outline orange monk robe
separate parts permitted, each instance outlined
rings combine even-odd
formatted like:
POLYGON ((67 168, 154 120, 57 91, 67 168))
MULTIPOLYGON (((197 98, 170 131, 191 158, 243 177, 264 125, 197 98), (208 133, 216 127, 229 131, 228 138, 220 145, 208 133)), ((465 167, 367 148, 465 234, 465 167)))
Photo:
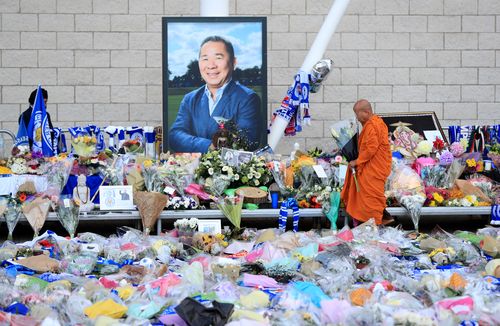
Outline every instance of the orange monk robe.
POLYGON ((356 175, 359 187, 359 192, 357 192, 351 169, 347 172, 344 186, 341 194, 341 198, 345 203, 347 212, 351 217, 364 222, 373 217, 377 224, 381 224, 383 212, 386 206, 386 198, 384 193, 385 187, 385 183, 391 171, 391 166, 392 156, 388 139, 388 129, 386 125, 380 117, 373 115, 364 125, 358 141, 358 149, 359 153, 357 161, 356 171, 356 175))

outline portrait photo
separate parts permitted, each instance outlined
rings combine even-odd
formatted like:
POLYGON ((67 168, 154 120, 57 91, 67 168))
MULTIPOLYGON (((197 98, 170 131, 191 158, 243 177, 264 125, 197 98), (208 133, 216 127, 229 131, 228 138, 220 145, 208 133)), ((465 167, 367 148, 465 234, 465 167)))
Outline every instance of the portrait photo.
POLYGON ((264 146, 267 142, 267 94, 266 17, 164 17, 162 22, 163 88, 163 150, 175 152, 196 152, 205 153, 214 148, 213 139, 218 130, 228 126, 246 141, 249 150, 255 150, 264 146))

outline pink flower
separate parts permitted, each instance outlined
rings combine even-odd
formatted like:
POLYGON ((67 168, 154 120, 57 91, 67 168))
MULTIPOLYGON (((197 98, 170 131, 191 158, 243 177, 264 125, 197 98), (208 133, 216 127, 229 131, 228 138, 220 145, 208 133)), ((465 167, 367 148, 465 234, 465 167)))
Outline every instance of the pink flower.
POLYGON ((341 163, 343 160, 342 156, 338 155, 337 155, 334 160, 335 160, 335 163, 341 163))
POLYGON ((461 155, 465 152, 465 150, 461 144, 459 143, 461 142, 455 142, 451 144, 449 148, 450 152, 452 153, 454 157, 457 157, 461 155))

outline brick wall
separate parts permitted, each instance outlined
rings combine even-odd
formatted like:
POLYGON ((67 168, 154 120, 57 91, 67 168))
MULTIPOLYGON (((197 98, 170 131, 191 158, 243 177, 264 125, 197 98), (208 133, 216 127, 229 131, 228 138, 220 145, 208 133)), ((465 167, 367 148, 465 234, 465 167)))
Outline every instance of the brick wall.
MULTIPOLYGON (((335 60, 335 68, 321 91, 311 96, 313 124, 297 137, 285 139, 279 147, 279 151, 288 152, 295 141, 305 147, 331 148, 328 128, 332 121, 352 116, 352 105, 359 97, 373 101, 376 112, 421 111, 435 111, 443 124, 500 123, 500 0, 351 0, 347 12, 329 45, 326 56, 335 60)), ((49 91, 49 110, 56 125, 64 127, 92 122, 101 125, 160 124, 162 107, 161 64, 161 16, 199 15, 199 0, 0 0, 0 119, 2 128, 17 130, 17 116, 25 109, 29 93, 40 81, 49 91)), ((268 17, 268 88, 269 110, 279 104, 294 74, 300 66, 333 0, 230 0, 230 15, 264 15, 268 17)))

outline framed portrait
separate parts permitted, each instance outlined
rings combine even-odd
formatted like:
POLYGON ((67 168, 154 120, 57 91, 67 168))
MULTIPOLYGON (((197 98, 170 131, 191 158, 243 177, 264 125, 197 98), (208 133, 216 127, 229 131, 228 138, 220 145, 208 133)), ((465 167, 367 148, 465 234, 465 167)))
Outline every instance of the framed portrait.
POLYGON ((441 138, 443 141, 448 142, 446 136, 434 111, 430 111, 428 112, 411 112, 389 113, 378 114, 383 120, 388 127, 389 133, 393 133, 396 128, 401 125, 406 126, 415 132, 418 133, 427 140, 434 141, 436 137, 441 138))
POLYGON ((100 186, 99 191, 100 206, 100 210, 131 210, 135 208, 133 201, 133 186, 100 186))
POLYGON ((198 221, 198 232, 207 233, 215 235, 216 234, 220 234, 222 231, 221 224, 221 220, 217 220, 213 219, 207 220, 203 219, 198 221))
POLYGON ((248 150, 255 150, 267 144, 267 60, 266 17, 163 17, 162 24, 163 100, 163 151, 180 152, 206 152, 218 130, 229 126, 249 144, 248 150))
POLYGON ((239 165, 248 163, 252 158, 254 154, 253 152, 241 151, 228 148, 223 148, 222 147, 221 152, 222 161, 229 166, 238 167, 239 165))

